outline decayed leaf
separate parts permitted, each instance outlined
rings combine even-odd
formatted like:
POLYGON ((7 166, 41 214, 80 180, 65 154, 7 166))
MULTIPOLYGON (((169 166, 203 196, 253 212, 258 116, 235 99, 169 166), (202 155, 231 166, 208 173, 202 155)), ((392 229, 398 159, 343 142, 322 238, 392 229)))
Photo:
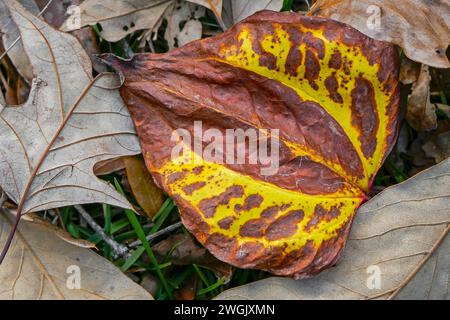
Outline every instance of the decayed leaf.
MULTIPOLYGON (((8 57, 9 57, 19 73, 23 78, 29 82, 31 82, 33 75, 32 69, 28 57, 25 52, 21 41, 19 41, 13 46, 19 36, 19 31, 11 17, 11 15, 3 0, 0 0, 0 34, 2 34, 3 47, 6 49, 11 48, 8 52, 8 57)), ((34 0, 18 0, 24 7, 35 15, 39 13, 39 9, 34 0)))
POLYGON ((126 155, 131 155, 139 153, 138 141, 128 111, 123 104, 117 91, 107 88, 117 84, 113 75, 104 75, 95 80, 91 76, 92 68, 89 58, 74 37, 51 28, 46 23, 32 15, 15 1, 4 0, 11 9, 12 15, 20 30, 26 51, 34 68, 35 76, 30 97, 23 106, 4 108, 0 115, 0 158, 0 185, 11 199, 19 205, 18 211, 23 214, 34 211, 82 203, 102 202, 127 208, 132 208, 130 204, 109 185, 96 178, 93 173, 93 167, 96 162, 126 155))
POLYGON ((450 299, 449 283, 450 269, 450 238, 448 234, 450 219, 450 158, 440 164, 425 171, 401 184, 388 188, 360 208, 356 216, 344 256, 337 266, 312 279, 297 281, 279 278, 272 278, 227 291, 219 295, 219 299, 358 299, 366 298, 431 299, 450 299), (376 282, 378 274, 380 282, 376 282))
POLYGON ((260 0, 256 1, 252 0, 224 0, 229 3, 225 7, 227 10, 231 9, 230 12, 225 11, 224 15, 227 22, 229 26, 233 25, 241 21, 259 11, 263 10, 267 10, 280 11, 283 5, 283 0, 260 0))
POLYGON ((118 41, 133 32, 146 29, 153 29, 158 23, 166 10, 173 2, 172 0, 130 0, 126 1, 110 0, 87 0, 79 5, 81 24, 73 23, 73 18, 68 18, 61 28, 62 31, 72 31, 88 25, 94 25, 98 23, 102 26, 102 32, 99 34, 106 40, 112 42, 118 41))
POLYGON ((391 42, 402 47, 405 53, 410 59, 438 68, 450 68, 450 64, 446 55, 447 48, 450 43, 450 2, 446 0, 437 0, 433 1, 423 0, 409 0, 406 6, 404 1, 378 0, 318 0, 311 9, 309 15, 331 18, 335 20, 349 24, 363 33, 374 39, 391 42))
POLYGON ((181 287, 176 290, 174 294, 176 300, 195 300, 196 296, 197 287, 199 279, 197 274, 195 274, 192 276, 186 281, 181 285, 181 287))
POLYGON ((195 5, 184 0, 180 0, 167 10, 164 16, 168 23, 165 32, 165 40, 166 38, 170 50, 174 49, 176 42, 178 47, 195 40, 201 39, 202 33, 202 25, 200 21, 195 20, 205 15, 205 8, 195 5), (180 26, 182 22, 185 22, 184 26, 181 30, 180 26))
POLYGON ((43 11, 42 16, 47 23, 56 28, 59 28, 66 20, 68 16, 73 11, 68 9, 72 6, 79 6, 83 0, 75 0, 53 1, 49 2, 48 0, 34 0, 39 7, 42 8, 46 7, 45 11, 43 11))
POLYGON ((217 19, 219 24, 224 28, 224 25, 222 19, 222 13, 223 1, 221 0, 187 0, 190 2, 198 4, 203 6, 209 9, 213 12, 217 19))
MULTIPOLYGON (((43 13, 42 16, 47 23, 56 28, 60 28, 61 26, 66 20, 70 14, 75 14, 77 11, 73 8, 77 8, 83 0, 75 0, 53 1, 49 2, 48 0, 35 0, 39 7, 42 8, 46 7, 46 9, 43 13)), ((71 34, 78 39, 86 52, 91 59, 94 69, 99 73, 106 72, 107 70, 105 65, 100 63, 95 57, 95 55, 100 53, 99 45, 97 39, 97 37, 92 27, 87 27, 82 29, 71 32, 71 34)), ((72 17, 74 20, 76 22, 76 17, 72 17)))
POLYGON ((136 200, 148 217, 152 218, 156 214, 163 204, 163 197, 162 190, 156 186, 152 177, 146 169, 145 163, 141 157, 136 156, 134 157, 125 157, 123 160, 126 170, 128 183, 136 200))
POLYGON ((185 233, 173 235, 162 241, 154 245, 153 250, 162 257, 166 257, 170 252, 170 261, 175 265, 188 265, 197 264, 213 271, 218 278, 223 278, 227 284, 231 279, 233 272, 233 268, 228 264, 221 262, 211 255, 208 251, 193 240, 191 236, 185 233))
POLYGON ((95 164, 94 169, 94 174, 98 176, 106 175, 125 169, 125 165, 122 157, 119 158, 111 159, 99 162, 95 164))
POLYGON ((421 65, 405 57, 404 57, 401 62, 399 79, 402 84, 407 85, 415 83, 417 81, 420 74, 421 65))
POLYGON ((192 3, 198 4, 209 9, 218 17, 220 17, 222 12, 222 0, 187 0, 192 3))
POLYGON ((433 158, 437 164, 438 163, 444 160, 450 156, 450 123, 447 119, 442 121, 439 121, 437 129, 433 134, 429 140, 424 144, 423 144, 422 148, 428 158, 433 158))
MULTIPOLYGON (((92 299, 153 299, 146 291, 127 277, 111 263, 90 250, 69 244, 61 240, 53 229, 44 224, 25 222, 20 227, 12 247, 2 265, 0 269, 0 299, 75 299, 79 300, 92 299), (67 284, 76 285, 75 277, 79 272, 81 288, 72 290, 67 284)), ((6 235, 10 232, 10 222, 8 217, 0 212, 0 246, 4 247, 6 235)))
POLYGON ((437 125, 437 118, 434 105, 430 102, 430 87, 431 77, 429 71, 429 67, 426 65, 422 65, 419 77, 417 81, 413 86, 413 90, 408 100, 406 118, 411 127, 418 131, 427 131, 435 129, 437 125))
MULTIPOLYGON (((335 263, 341 253, 356 209, 364 198, 375 175, 394 142, 396 133, 398 59, 395 47, 372 39, 343 24, 325 19, 304 17, 299 14, 264 11, 253 16, 219 36, 198 41, 163 55, 146 54, 138 55, 129 62, 107 55, 103 57, 126 77, 121 93, 134 119, 147 165, 156 180, 174 199, 180 209, 184 225, 219 259, 240 267, 265 269, 277 274, 299 277, 310 276, 335 263), (206 160, 192 150, 171 160, 171 152, 178 142, 171 140, 174 129, 184 128, 193 136, 194 119, 203 121, 203 131, 213 127, 223 133, 228 129, 280 129, 279 146, 280 167, 276 175, 264 175, 262 164, 221 164, 217 161, 206 160)), ((242 142, 235 145, 234 155, 247 146, 242 142)))
POLYGON ((186 22, 186 23, 178 36, 178 43, 179 47, 180 47, 188 43, 202 38, 202 25, 200 21, 196 20, 190 20, 186 22))

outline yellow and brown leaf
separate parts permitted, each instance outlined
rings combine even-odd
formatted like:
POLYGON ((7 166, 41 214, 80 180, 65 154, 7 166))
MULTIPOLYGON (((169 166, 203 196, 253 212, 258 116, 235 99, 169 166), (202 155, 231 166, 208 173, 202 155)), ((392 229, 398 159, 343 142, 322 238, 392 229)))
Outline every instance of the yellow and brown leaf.
POLYGON ((398 71, 397 53, 394 46, 368 38, 353 28, 331 20, 301 16, 297 14, 263 11, 247 19, 221 35, 195 42, 166 54, 142 54, 129 61, 104 57, 126 77, 121 93, 130 110, 139 135, 147 166, 158 184, 172 196, 180 209, 182 219, 187 228, 218 258, 239 267, 264 269, 279 275, 287 275, 299 278, 313 275, 336 262, 345 244, 356 209, 364 199, 377 171, 393 145, 396 134, 396 117, 399 97, 397 85, 398 71), (277 174, 269 176, 260 175, 261 164, 223 164, 207 161, 195 152, 171 160, 171 152, 176 143, 171 138, 173 130, 181 128, 193 132, 194 121, 203 121, 203 131, 213 127, 224 132, 229 128, 280 129, 280 167, 277 174))

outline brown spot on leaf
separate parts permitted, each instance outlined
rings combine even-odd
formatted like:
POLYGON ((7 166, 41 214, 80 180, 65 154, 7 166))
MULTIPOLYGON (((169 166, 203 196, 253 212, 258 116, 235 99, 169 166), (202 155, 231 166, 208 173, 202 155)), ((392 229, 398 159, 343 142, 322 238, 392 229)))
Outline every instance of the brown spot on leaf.
POLYGON ((309 82, 310 86, 315 90, 318 90, 318 86, 316 82, 314 82, 318 79, 320 71, 320 65, 318 60, 312 51, 308 49, 306 52, 305 69, 305 77, 309 82))
POLYGON ((203 171, 204 167, 202 166, 197 166, 199 167, 195 167, 193 170, 193 173, 197 175, 201 174, 203 171))
POLYGON ((271 219, 275 218, 278 214, 280 212, 285 210, 291 206, 288 204, 286 204, 282 206, 274 206, 267 208, 266 209, 262 211, 261 216, 262 218, 270 220, 271 219))
POLYGON ((265 236, 267 239, 272 241, 290 237, 290 236, 294 235, 297 230, 299 222, 303 220, 304 216, 304 212, 301 210, 294 210, 289 212, 285 215, 280 217, 270 224, 266 230, 265 236))
POLYGON ((339 216, 340 212, 339 208, 335 206, 330 209, 330 211, 327 211, 323 206, 319 205, 317 205, 314 210, 314 216, 308 223, 305 228, 305 231, 309 232, 312 228, 317 226, 319 223, 323 221, 328 222, 335 218, 339 216))
POLYGON ((287 74, 295 77, 299 76, 297 71, 302 62, 302 55, 299 49, 302 42, 303 34, 297 27, 290 26, 286 29, 289 35, 289 39, 291 43, 291 47, 288 54, 285 67, 287 74))
POLYGON ((338 70, 341 68, 342 64, 342 57, 340 52, 336 49, 329 60, 328 67, 333 69, 338 70))
POLYGON ((206 185, 206 182, 202 181, 200 182, 196 182, 192 184, 188 185, 183 188, 183 192, 184 192, 188 195, 192 195, 194 191, 200 189, 206 185))
POLYGON ((303 40, 303 41, 307 46, 308 48, 312 48, 316 52, 319 59, 323 59, 325 55, 325 46, 323 40, 319 38, 315 37, 314 37, 312 33, 308 32, 305 36, 303 40))
POLYGON ((235 217, 230 216, 225 218, 224 218, 219 221, 218 224, 220 228, 224 230, 228 230, 231 226, 231 224, 235 221, 235 217))
POLYGON ((254 208, 258 208, 264 200, 263 197, 258 194, 255 194, 248 196, 245 200, 243 205, 242 205, 237 204, 235 207, 235 211, 238 212, 244 211, 248 211, 254 208))
POLYGON ((357 128, 360 134, 359 140, 360 138, 363 153, 366 158, 372 157, 375 151, 377 144, 377 139, 376 135, 379 127, 379 121, 375 97, 374 88, 371 82, 364 78, 360 77, 355 80, 355 88, 351 91, 352 103, 351 107, 352 111, 352 125, 357 128))
POLYGON ((267 229, 267 223, 265 220, 261 219, 251 219, 245 223, 240 227, 239 234, 244 237, 252 237, 259 238, 264 236, 264 231, 266 227, 267 229))
POLYGON ((341 95, 338 92, 339 85, 335 75, 330 75, 325 81, 325 85, 329 93, 330 98, 335 102, 338 103, 342 104, 343 103, 343 99, 341 95))
POLYGON ((225 205, 229 203, 231 199, 236 198, 241 198, 244 194, 244 190, 242 186, 235 185, 227 188, 223 193, 215 197, 210 198, 202 200, 199 205, 200 208, 204 214, 207 219, 213 217, 216 211, 217 207, 221 205, 225 205))
POLYGON ((167 176, 167 183, 170 184, 176 183, 178 181, 183 179, 187 174, 187 172, 176 172, 167 176))
POLYGON ((298 68, 301 64, 302 62, 302 55, 300 51, 297 47, 292 46, 288 54, 286 61, 285 67, 287 74, 292 75, 290 76, 297 77, 298 75, 298 68))

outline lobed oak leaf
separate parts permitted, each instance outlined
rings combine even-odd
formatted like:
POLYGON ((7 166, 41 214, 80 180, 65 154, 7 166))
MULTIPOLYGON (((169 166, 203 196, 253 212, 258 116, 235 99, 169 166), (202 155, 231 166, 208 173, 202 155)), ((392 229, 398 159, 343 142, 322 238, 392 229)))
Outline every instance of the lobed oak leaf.
POLYGON ((27 11, 17 2, 12 0, 3 0, 9 8, 21 34, 24 48, 32 64, 35 76, 28 101, 24 105, 13 107, 4 107, 0 115, 0 186, 12 200, 18 204, 18 217, 30 212, 77 204, 98 202, 133 209, 129 202, 111 186, 95 177, 93 167, 97 162, 122 156, 138 154, 140 150, 131 118, 117 91, 109 88, 117 85, 116 77, 111 74, 103 74, 93 79, 91 61, 79 43, 73 36, 57 31, 44 22, 27 11))

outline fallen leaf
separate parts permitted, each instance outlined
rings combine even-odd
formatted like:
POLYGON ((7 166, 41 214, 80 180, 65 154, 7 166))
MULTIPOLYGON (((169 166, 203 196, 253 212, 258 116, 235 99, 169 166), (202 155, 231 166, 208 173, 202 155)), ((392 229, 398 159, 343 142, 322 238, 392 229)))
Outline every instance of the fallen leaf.
POLYGON ((168 22, 164 37, 167 41, 170 50, 172 50, 176 47, 180 47, 191 41, 201 39, 202 33, 202 25, 197 19, 205 15, 205 8, 197 6, 184 0, 179 0, 170 7, 165 13, 164 17, 168 22), (180 25, 185 22, 183 29, 180 28, 180 25), (190 28, 189 24, 193 25, 190 28))
POLYGON ((106 175, 123 170, 125 169, 125 165, 123 159, 123 157, 118 157, 120 158, 116 158, 103 161, 99 162, 94 165, 94 174, 98 176, 106 175))
MULTIPOLYGON (((56 236, 62 240, 68 243, 81 248, 93 249, 97 249, 96 245, 86 240, 82 239, 76 239, 72 237, 69 233, 62 229, 57 226, 50 223, 46 220, 42 219, 42 217, 35 213, 31 213, 23 217, 24 220, 45 226, 45 228, 53 230, 56 236)), ((8 210, 11 216, 15 216, 15 213, 8 210)))
POLYGON ((446 0, 437 0, 433 1, 423 0, 409 0, 406 6, 403 1, 379 0, 318 0, 313 6, 308 14, 336 20, 350 25, 372 38, 393 43, 402 47, 407 57, 415 61, 438 68, 450 68, 450 64, 446 55, 447 48, 450 43, 450 2, 446 0))
POLYGON ((186 22, 186 23, 178 36, 178 44, 180 47, 183 46, 188 43, 202 38, 202 25, 200 21, 196 20, 190 20, 186 22))
POLYGON ((256 1, 252 0, 224 0, 229 3, 228 8, 231 8, 231 12, 225 11, 226 18, 224 18, 229 26, 233 25, 241 21, 259 11, 263 10, 267 10, 280 11, 283 5, 283 0, 260 0, 256 1))
POLYGON ((102 28, 101 37, 110 42, 115 42, 120 40, 129 34, 139 30, 152 29, 162 17, 167 8, 174 2, 171 0, 129 0, 125 1, 121 0, 86 0, 79 6, 80 10, 80 24, 74 23, 70 17, 66 21, 62 26, 61 30, 66 32, 76 30, 84 26, 100 24, 102 28))
MULTIPOLYGON (((30 84, 33 77, 33 71, 29 59, 25 52, 21 41, 19 41, 13 46, 12 46, 17 40, 20 35, 17 27, 11 17, 11 15, 3 0, 0 0, 0 34, 2 34, 3 47, 8 50, 8 56, 20 75, 30 84)), ((39 9, 34 0, 19 0, 20 3, 28 10, 36 15, 39 13, 39 9)))
MULTIPOLYGON (((395 142, 398 101, 398 55, 393 45, 368 38, 352 28, 330 20, 306 17, 293 13, 278 13, 264 10, 218 36, 194 42, 165 54, 139 54, 128 62, 108 54, 102 58, 122 73, 125 79, 121 92, 135 122, 147 166, 157 182, 177 203, 184 224, 216 257, 237 267, 265 269, 277 274, 299 277, 310 276, 335 263, 341 253, 356 209, 363 200, 376 173, 395 142), (263 164, 249 164, 248 157, 244 164, 236 164, 236 151, 247 150, 245 141, 237 144, 231 154, 234 159, 225 165, 219 160, 203 159, 201 152, 189 150, 183 155, 172 157, 172 151, 179 143, 172 137, 176 129, 184 129, 192 138, 194 129, 194 120, 203 122, 202 134, 211 127, 223 134, 227 128, 258 131, 260 142, 267 138, 268 132, 261 129, 280 129, 279 138, 270 139, 279 149, 280 168, 276 174, 265 174, 263 164)), ((192 148, 192 143, 185 142, 185 148, 192 148)))
POLYGON ((150 274, 146 274, 143 278, 142 282, 140 284, 143 288, 153 296, 156 296, 160 287, 159 279, 150 274))
POLYGON ((214 14, 220 27, 224 30, 226 29, 226 26, 223 21, 222 17, 223 5, 223 1, 221 0, 187 0, 190 2, 198 4, 203 6, 211 10, 214 14))
POLYGON ((450 156, 450 123, 447 119, 447 121, 439 121, 438 126, 436 132, 434 132, 432 137, 422 146, 422 148, 428 158, 433 158, 437 164, 438 163, 444 160, 450 156))
MULTIPOLYGON (((60 28, 63 23, 65 22, 69 15, 69 13, 73 13, 73 8, 78 8, 82 0, 75 0, 53 1, 49 2, 48 0, 36 0, 36 2, 40 8, 47 8, 43 13, 44 20, 55 28, 60 28)), ((79 30, 75 30, 70 33, 78 39, 90 58, 94 68, 99 73, 106 72, 107 70, 106 66, 95 59, 95 55, 100 53, 99 45, 97 39, 97 37, 92 27, 87 27, 79 30)))
POLYGON ((127 180, 134 196, 139 205, 144 211, 147 216, 151 219, 156 214, 163 204, 163 195, 162 191, 155 183, 152 177, 146 168, 144 160, 139 155, 134 157, 125 157, 123 160, 125 167, 127 176, 127 180))
POLYGON ((414 174, 435 164, 434 160, 432 158, 428 158, 422 148, 425 143, 431 138, 432 132, 419 132, 416 139, 413 140, 408 149, 407 155, 411 158, 413 166, 418 168, 419 171, 415 171, 416 168, 412 171, 414 174))
POLYGON ((413 85, 412 92, 408 100, 406 118, 411 127, 418 131, 429 131, 435 129, 437 126, 437 119, 435 107, 430 100, 430 86, 431 78, 428 65, 422 65, 419 77, 416 83, 413 85))
POLYGON ((217 278, 224 278, 226 283, 230 282, 233 272, 233 270, 231 266, 218 260, 213 256, 204 248, 194 241, 190 235, 184 233, 173 235, 164 240, 159 242, 153 246, 153 251, 163 258, 170 253, 170 260, 173 265, 186 265, 197 264, 214 272, 217 278))
POLYGON ((49 2, 48 0, 34 0, 40 9, 46 8, 42 15, 42 16, 46 22, 56 28, 59 28, 66 20, 68 15, 68 11, 69 7, 74 6, 79 6, 83 0, 75 0, 53 1, 49 2))
POLYGON ((175 298, 178 300, 183 300, 187 301, 191 300, 195 300, 198 282, 198 278, 197 274, 192 275, 188 280, 183 283, 182 283, 181 287, 176 290, 174 294, 175 298))
MULTIPOLYGON (((73 299, 80 300, 103 299, 142 299, 149 300, 153 298, 144 289, 129 279, 117 268, 110 262, 88 249, 84 249, 67 243, 61 240, 53 229, 44 224, 25 222, 20 226, 13 244, 0 269, 0 299, 25 300, 73 299), (67 285, 76 284, 73 279, 79 272, 81 288, 73 290, 67 285)), ((11 222, 6 215, 0 212, 0 235, 7 235, 11 227, 11 222)), ((5 245, 5 237, 1 236, 0 241, 1 248, 5 245)))
POLYGON ((343 257, 336 267, 325 272, 315 278, 298 281, 279 278, 271 278, 226 291, 218 296, 218 299, 306 299, 351 299, 390 298, 419 300, 428 299, 450 299, 448 284, 450 265, 450 238, 448 234, 450 219, 450 158, 443 162, 398 185, 388 188, 359 209, 343 257), (378 283, 377 275, 381 276, 378 283))
POLYGON ((33 16, 15 1, 5 0, 6 4, 12 9, 12 15, 20 30, 26 51, 35 70, 35 75, 29 100, 22 106, 4 108, 0 115, 0 157, 0 183, 2 188, 12 200, 18 204, 20 214, 75 204, 99 202, 128 208, 132 206, 113 187, 95 177, 93 173, 93 167, 96 162, 122 156, 136 154, 140 152, 133 125, 128 112, 123 104, 117 91, 107 88, 118 84, 112 75, 102 75, 95 79, 91 77, 92 66, 88 57, 74 37, 52 29, 43 21, 33 16))
POLYGON ((415 83, 418 79, 420 74, 421 66, 420 64, 409 59, 405 57, 404 57, 401 62, 399 80, 402 84, 407 85, 415 83))

